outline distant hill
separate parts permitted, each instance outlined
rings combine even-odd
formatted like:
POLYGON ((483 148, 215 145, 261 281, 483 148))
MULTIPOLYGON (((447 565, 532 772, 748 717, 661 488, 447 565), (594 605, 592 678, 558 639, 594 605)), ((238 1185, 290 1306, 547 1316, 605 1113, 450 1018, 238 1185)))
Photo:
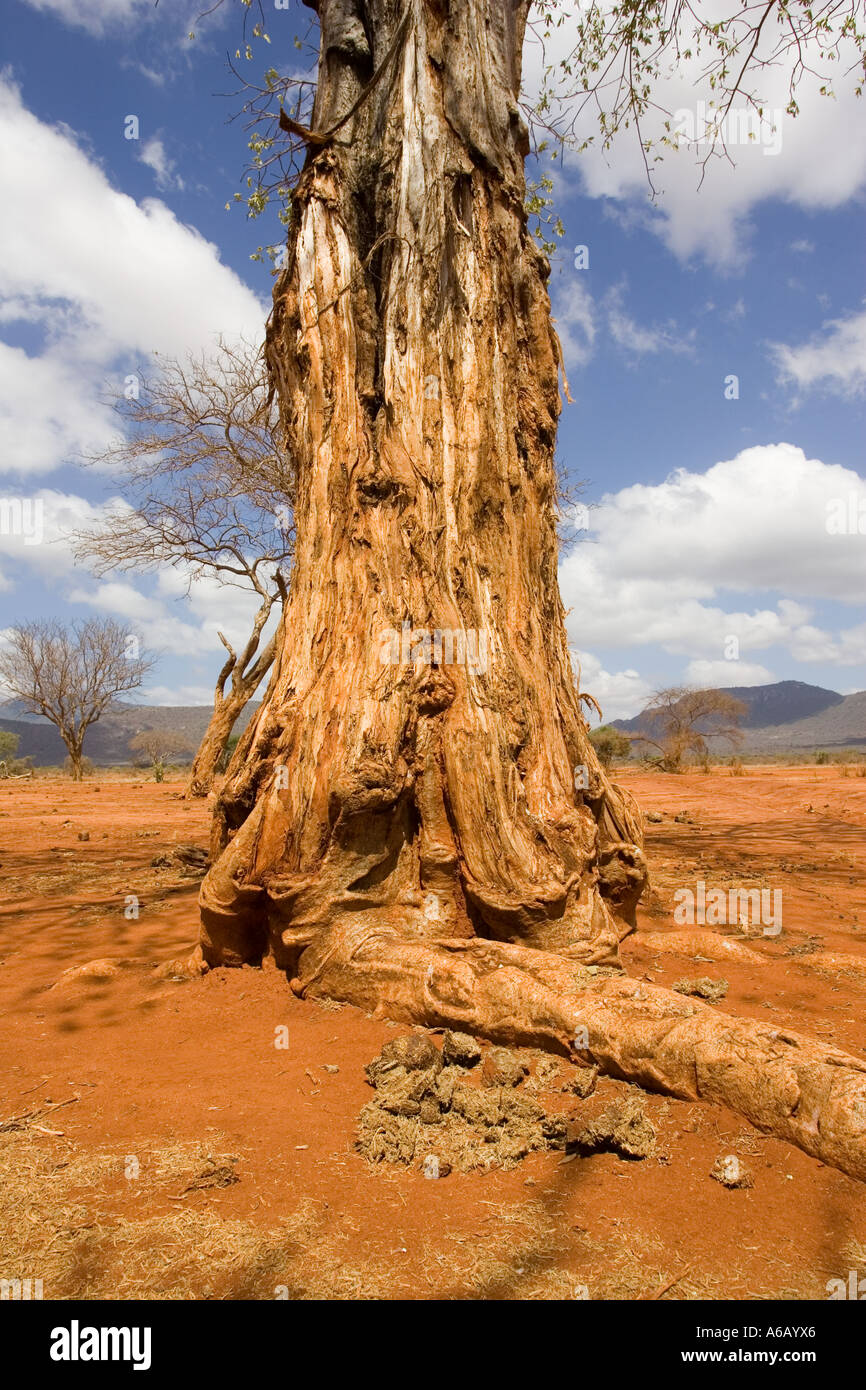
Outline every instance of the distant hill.
MULTIPOLYGON (((763 686, 749 687, 725 687, 725 692, 746 704, 750 713, 742 721, 742 729, 761 728, 785 724, 812 716, 841 703, 844 697, 837 692, 797 681, 783 681, 763 686)), ((646 711, 628 720, 615 721, 613 726, 626 732, 635 732, 641 729, 651 731, 653 715, 646 711)))
MULTIPOLYGON (((745 735, 743 749, 752 752, 790 749, 831 748, 866 744, 866 691, 845 697, 834 691, 797 681, 784 681, 757 687, 724 687, 725 692, 742 701, 749 709, 741 724, 745 735)), ((629 720, 613 721, 613 726, 625 732, 634 733, 643 730, 651 734, 655 716, 647 710, 629 720)))
MULTIPOLYGON (((725 690, 748 705, 749 713, 742 725, 745 735, 743 751, 759 752, 866 745, 866 691, 846 696, 798 681, 785 681, 758 687, 732 687, 725 690)), ((129 739, 144 729, 167 729, 182 735, 194 751, 206 730, 212 709, 207 706, 178 706, 121 705, 92 726, 85 740, 85 754, 97 767, 131 762, 129 739)), ((68 754, 54 726, 40 717, 25 713, 19 701, 0 703, 0 728, 19 735, 18 757, 31 756, 36 766, 61 765, 68 754)), ((652 718, 645 713, 632 719, 613 721, 613 726, 626 732, 636 732, 640 727, 650 731, 652 718)), ((260 706, 258 700, 247 705, 234 730, 241 733, 260 706)))
MULTIPOLYGON (((147 729, 169 730, 183 736, 194 753, 207 727, 213 709, 206 706, 173 706, 120 705, 92 725, 85 738, 84 753, 95 765, 106 766, 130 762, 129 740, 137 733, 147 729)), ((41 717, 27 714, 19 701, 10 701, 0 705, 0 728, 19 735, 18 757, 31 756, 36 766, 61 765, 68 753, 54 726, 41 717)), ((236 723, 235 732, 241 733, 259 706, 259 702, 251 702, 236 723)))
POLYGON ((866 746, 866 692, 858 692, 844 698, 827 710, 800 720, 747 731, 743 747, 747 751, 763 752, 784 749, 824 749, 831 751, 835 748, 866 746))

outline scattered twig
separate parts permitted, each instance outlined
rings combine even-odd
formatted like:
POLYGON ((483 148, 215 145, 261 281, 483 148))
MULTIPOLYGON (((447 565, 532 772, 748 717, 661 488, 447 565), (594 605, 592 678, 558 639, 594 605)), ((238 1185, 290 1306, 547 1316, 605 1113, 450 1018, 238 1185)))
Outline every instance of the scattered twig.
POLYGON ((0 1133, 9 1132, 24 1128, 30 1125, 35 1128, 40 1128, 34 1123, 39 1118, 65 1106, 80 1101, 80 1096, 76 1095, 63 1101, 23 1112, 0 1122, 0 1133))
POLYGON ((647 1301, 652 1301, 660 1299, 661 1297, 683 1279, 686 1274, 691 1268, 694 1262, 692 1261, 682 1269, 680 1273, 663 1284, 651 1294, 644 1295, 643 1298, 647 1301))

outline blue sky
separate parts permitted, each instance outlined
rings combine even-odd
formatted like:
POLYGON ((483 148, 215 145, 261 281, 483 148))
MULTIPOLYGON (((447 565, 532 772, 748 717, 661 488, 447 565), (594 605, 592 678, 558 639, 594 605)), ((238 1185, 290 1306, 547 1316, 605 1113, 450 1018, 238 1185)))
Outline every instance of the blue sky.
MULTIPOLYGON (((863 453, 866 331, 863 251, 866 147, 859 104, 844 90, 831 102, 804 91, 800 119, 779 121, 773 154, 761 142, 732 150, 735 166, 714 164, 701 187, 693 151, 670 154, 659 173, 660 198, 651 205, 636 148, 626 139, 608 153, 567 154, 554 194, 567 234, 552 266, 551 291, 574 403, 563 407, 558 454, 570 481, 584 484, 562 557, 561 584, 584 687, 599 698, 607 717, 633 714, 655 687, 685 681, 739 686, 792 677, 847 692, 866 687, 866 466, 863 453), (826 524, 837 499, 862 518, 862 530, 836 535, 826 524), (588 247, 588 268, 574 264, 578 245, 588 247)), ((206 21, 169 0, 10 0, 0 98, 3 195, 0 217, 0 496, 43 500, 45 540, 0 533, 0 628, 28 616, 121 616, 164 654, 144 696, 165 703, 205 703, 221 661, 217 628, 240 640, 253 606, 242 593, 196 584, 189 595, 183 574, 97 579, 73 564, 63 534, 111 496, 111 484, 74 461, 117 431, 100 398, 157 350, 177 354, 207 346, 218 332, 259 336, 271 295, 268 268, 249 259, 257 244, 280 239, 276 218, 252 222, 224 205, 240 187, 247 147, 224 55, 240 43, 241 9, 230 1, 206 21), (124 120, 137 115, 140 139, 124 139, 124 120)), ((309 28, 310 11, 268 10, 270 46, 257 48, 252 76, 271 64, 298 70, 293 38, 309 28)), ((680 72, 670 85, 670 106, 689 110, 697 100, 690 73, 680 72)), ((538 53, 527 52, 526 85, 537 80, 538 53)))

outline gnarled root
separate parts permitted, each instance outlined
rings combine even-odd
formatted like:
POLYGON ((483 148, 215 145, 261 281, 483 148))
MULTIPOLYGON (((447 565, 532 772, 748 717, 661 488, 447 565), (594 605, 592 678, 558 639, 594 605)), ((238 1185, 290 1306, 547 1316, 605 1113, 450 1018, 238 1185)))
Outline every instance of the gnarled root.
POLYGON ((647 983, 616 977, 598 978, 569 958, 530 948, 476 939, 413 940, 345 918, 333 931, 303 951, 292 987, 297 995, 326 996, 352 1003, 376 1015, 432 1027, 455 1027, 506 1045, 530 1045, 556 1051, 581 1064, 596 1064, 605 1073, 686 1099, 702 1099, 728 1106, 764 1132, 786 1139, 812 1156, 861 1180, 866 1180, 866 1064, 838 1050, 766 1024, 732 1018, 707 1005, 647 983))
MULTIPOLYGON (((772 963, 772 958, 755 951, 737 940, 702 930, 658 932, 637 931, 632 938, 634 944, 642 945, 657 953, 677 955, 752 966, 766 966, 772 963)), ((817 951, 809 955, 793 956, 786 962, 797 969, 819 972, 831 976, 844 972, 853 985, 866 985, 866 958, 847 953, 828 951, 817 951)))
POLYGON ((679 955, 692 958, 699 956, 716 961, 763 966, 768 963, 767 958, 736 940, 705 930, 700 929, 688 931, 650 932, 638 931, 633 938, 635 944, 641 944, 658 953, 679 955))

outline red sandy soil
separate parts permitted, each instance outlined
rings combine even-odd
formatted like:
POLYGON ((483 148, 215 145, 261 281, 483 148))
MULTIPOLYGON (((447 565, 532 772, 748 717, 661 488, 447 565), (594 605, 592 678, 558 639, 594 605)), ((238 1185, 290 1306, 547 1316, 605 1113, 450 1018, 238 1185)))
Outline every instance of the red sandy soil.
MULTIPOLYGON (((217 970, 183 985, 156 979, 154 966, 188 953, 196 938, 198 881, 150 861, 178 844, 207 845, 209 805, 180 801, 178 786, 105 779, 77 786, 58 779, 0 784, 0 1137, 21 1188, 2 1218, 0 1277, 44 1277, 44 1296, 273 1298, 280 1284, 294 1297, 497 1298, 615 1298, 827 1298, 827 1280, 866 1273, 866 1210, 862 1186, 717 1108, 651 1096, 645 1106, 659 1133, 658 1153, 646 1161, 536 1153, 511 1170, 427 1179, 417 1170, 372 1167, 352 1149, 358 1110, 373 1096, 362 1069, 400 1031, 354 1010, 298 1001, 275 969, 217 970), (708 1176, 717 1157, 735 1153, 754 1176, 752 1188, 729 1191, 708 1176), (65 969, 103 958, 133 962, 111 978, 58 981, 65 969), (239 1180, 225 1187, 193 1184, 227 1155, 239 1180), (161 1183, 154 1154, 177 1150, 184 1172, 161 1183), (123 916, 130 894, 140 899, 138 919, 123 916), (278 1027, 288 1028, 288 1049, 273 1045, 278 1027), (140 1175, 127 1177, 129 1155, 140 1158, 140 1175)), ((767 966, 697 962, 654 952, 634 936, 622 948, 627 969, 667 986, 684 977, 725 978, 731 987, 721 1007, 741 1017, 768 1018, 863 1056, 866 974, 804 965, 818 949, 866 958, 866 780, 835 767, 797 767, 669 776, 634 771, 621 775, 646 811, 662 812, 664 821, 646 826, 652 888, 638 917, 642 930, 671 929, 674 889, 695 885, 782 888, 785 924, 780 937, 750 939, 767 966), (671 819, 685 809, 694 823, 671 819)), ((620 1082, 601 1080, 600 1094, 628 1094, 620 1082)))

